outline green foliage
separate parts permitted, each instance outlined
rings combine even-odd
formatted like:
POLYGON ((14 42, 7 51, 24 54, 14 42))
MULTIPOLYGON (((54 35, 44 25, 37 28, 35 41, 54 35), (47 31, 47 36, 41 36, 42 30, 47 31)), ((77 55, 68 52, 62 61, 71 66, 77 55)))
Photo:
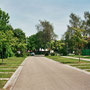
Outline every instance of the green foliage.
POLYGON ((57 55, 54 53, 49 54, 52 56, 53 56, 57 55))
POLYGON ((24 32, 20 29, 16 29, 12 32, 14 32, 14 36, 18 38, 18 42, 24 42, 25 44, 26 40, 26 37, 24 32))
POLYGON ((16 55, 17 55, 17 51, 20 50, 21 52, 20 56, 24 56, 26 51, 26 38, 25 34, 21 29, 17 29, 13 30, 13 28, 10 24, 9 26, 9 18, 10 18, 8 14, 8 13, 5 12, 0 9, 0 59, 1 57, 5 58, 10 57, 16 55))
POLYGON ((0 31, 2 31, 3 29, 3 31, 7 30, 7 27, 9 22, 9 18, 10 18, 8 14, 8 12, 7 14, 4 10, 3 12, 0 8, 0 31))
POLYGON ((27 46, 28 50, 35 51, 33 50, 38 51, 39 51, 40 47, 41 49, 44 48, 42 49, 51 48, 51 46, 49 47, 50 42, 53 40, 55 40, 56 36, 57 36, 54 32, 54 30, 52 24, 49 23, 51 22, 49 22, 45 20, 46 21, 40 21, 40 24, 36 25, 37 30, 38 32, 36 34, 32 35, 31 36, 27 38, 27 46))
POLYGON ((27 50, 26 45, 26 37, 24 32, 20 29, 16 29, 12 32, 14 32, 14 37, 16 37, 17 41, 16 39, 16 44, 14 44, 14 48, 13 51, 14 51, 16 56, 26 56, 25 52, 26 54, 26 48, 27 50), (17 52, 20 51, 20 53, 17 52))
POLYGON ((63 47, 64 43, 63 43, 59 40, 54 40, 56 41, 51 40, 53 41, 47 43, 47 47, 49 50, 53 50, 58 53, 61 53, 61 51, 63 47))
POLYGON ((32 50, 33 51, 37 49, 39 49, 40 42, 38 41, 37 34, 33 35, 32 35, 27 38, 27 46, 28 50, 32 50))
POLYGON ((78 51, 81 51, 81 49, 85 48, 85 47, 88 42, 87 43, 87 39, 88 37, 86 36, 90 34, 86 32, 89 30, 90 24, 89 26, 89 21, 87 20, 90 20, 90 16, 89 18, 90 14, 89 12, 85 12, 84 15, 85 20, 83 20, 78 16, 72 13, 71 13, 69 22, 70 24, 69 26, 68 24, 68 29, 63 36, 62 40, 65 44, 66 49, 68 52, 69 53, 73 53, 74 50, 76 54, 77 54, 81 53, 78 51))
POLYGON ((4 32, 2 31, 0 31, 0 37, 1 35, 0 40, 0 53, 1 55, 3 51, 3 57, 6 57, 4 58, 9 57, 14 55, 14 54, 11 47, 13 43, 13 32, 10 30, 4 32))
POLYGON ((35 27, 37 27, 38 35, 38 37, 40 41, 41 43, 42 41, 43 48, 46 48, 46 44, 52 40, 55 40, 57 36, 54 32, 54 28, 53 28, 52 24, 49 24, 51 23, 45 20, 46 21, 41 21, 40 19, 40 24, 39 24, 35 27))
POLYGON ((6 47, 5 57, 10 57, 14 56, 14 54, 10 46, 9 45, 7 46, 6 47))
POLYGON ((45 56, 49 56, 49 53, 45 53, 45 56))

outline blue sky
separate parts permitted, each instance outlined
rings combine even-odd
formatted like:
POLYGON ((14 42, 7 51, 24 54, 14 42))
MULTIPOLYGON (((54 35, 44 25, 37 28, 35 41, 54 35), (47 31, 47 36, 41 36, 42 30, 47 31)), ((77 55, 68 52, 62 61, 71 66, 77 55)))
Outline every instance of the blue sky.
POLYGON ((0 8, 5 11, 9 13, 10 17, 10 24, 15 28, 20 28, 25 32, 27 36, 29 36, 37 32, 35 25, 37 25, 39 22, 39 20, 45 20, 49 21, 53 24, 55 33, 60 37, 57 38, 61 38, 61 37, 67 29, 67 25, 69 24, 69 16, 72 12, 80 16, 80 17, 84 17, 83 16, 84 11, 90 11, 90 0, 0 0, 0 8))

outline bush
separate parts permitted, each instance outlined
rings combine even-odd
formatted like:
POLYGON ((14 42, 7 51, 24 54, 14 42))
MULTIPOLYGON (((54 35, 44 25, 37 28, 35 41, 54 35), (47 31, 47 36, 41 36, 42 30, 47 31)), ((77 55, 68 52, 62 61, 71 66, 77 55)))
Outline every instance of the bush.
POLYGON ((55 53, 51 53, 51 56, 55 56, 55 53))
POLYGON ((45 56, 49 56, 49 53, 45 53, 45 56))

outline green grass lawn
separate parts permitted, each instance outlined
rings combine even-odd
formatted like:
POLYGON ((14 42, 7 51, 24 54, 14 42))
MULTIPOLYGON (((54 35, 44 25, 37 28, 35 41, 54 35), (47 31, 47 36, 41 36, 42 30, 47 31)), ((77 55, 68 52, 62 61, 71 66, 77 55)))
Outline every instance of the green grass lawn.
POLYGON ((0 60, 0 64, 1 64, 0 66, 17 66, 20 64, 21 64, 21 63, 24 59, 24 57, 9 57, 11 58, 4 59, 4 61, 2 65, 1 63, 1 58, 0 60))
POLYGON ((0 70, 0 72, 15 72, 17 70, 12 70, 14 69, 10 70, 0 70))
POLYGON ((79 64, 86 63, 90 63, 90 61, 86 61, 80 60, 80 63, 79 60, 75 59, 68 58, 57 56, 46 56, 49 58, 62 63, 67 64, 79 64))
POLYGON ((7 74, 0 73, 0 78, 10 78, 12 74, 9 73, 7 74))
POLYGON ((0 66, 0 68, 18 68, 15 66, 0 66))
POLYGON ((81 64, 82 63, 78 64, 70 65, 72 66, 77 66, 75 67, 80 66, 85 66, 90 67, 90 64, 83 64, 85 63, 81 64))
POLYGON ((5 85, 7 81, 5 80, 0 80, 0 88, 1 88, 5 85))
MULTIPOLYGON (((76 67, 80 69, 90 69, 90 61, 86 61, 80 60, 80 63, 79 60, 75 59, 71 59, 70 57, 70 59, 68 58, 57 56, 48 56, 46 57, 52 59, 61 63, 70 65, 74 67, 76 67)), ((85 70, 89 72, 90 72, 90 70, 85 70)))
MULTIPOLYGON (((17 67, 24 61, 25 57, 11 57, 3 60, 3 65, 0 58, 0 72, 15 72, 17 67)), ((12 73, 6 73, 8 74, 4 73, 0 73, 0 78, 10 78, 12 75, 12 73)), ((7 81, 5 80, 0 80, 0 88, 4 88, 3 87, 7 81)))
POLYGON ((79 55, 81 56, 77 55, 68 55, 71 57, 75 57, 80 58, 78 57, 83 58, 90 59, 90 56, 85 56, 79 55))

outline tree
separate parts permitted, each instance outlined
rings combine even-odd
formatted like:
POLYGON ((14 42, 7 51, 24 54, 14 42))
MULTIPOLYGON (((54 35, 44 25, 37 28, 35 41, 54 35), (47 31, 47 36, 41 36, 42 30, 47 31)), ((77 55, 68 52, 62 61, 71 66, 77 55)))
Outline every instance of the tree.
MULTIPOLYGON (((67 52, 69 53, 73 53, 74 50, 76 50, 75 45, 76 42, 75 41, 72 37, 76 34, 77 34, 74 28, 77 28, 78 34, 80 33, 80 35, 85 36, 86 35, 85 32, 86 32, 85 27, 85 21, 83 20, 78 16, 72 13, 71 12, 69 23, 71 24, 67 26, 69 27, 66 28, 68 28, 64 35, 62 36, 65 38, 63 38, 67 52), (80 29, 84 29, 84 31, 80 31, 80 29), (79 28, 79 29, 78 30, 78 28, 79 28)), ((83 38, 83 40, 84 40, 84 39, 83 38)))
POLYGON ((9 18, 8 12, 7 14, 4 10, 3 12, 0 8, 0 31, 3 30, 3 31, 7 30, 9 21, 10 16, 9 18))
MULTIPOLYGON (((82 32, 86 31, 85 30, 78 28, 74 28, 72 29, 76 31, 75 32, 72 37, 74 45, 75 51, 80 55, 81 55, 81 51, 84 46, 87 42, 86 39, 85 41, 86 36, 82 36, 82 32)), ((80 61, 80 56, 79 58, 79 63, 80 61)))
POLYGON ((85 34, 90 37, 90 13, 88 12, 84 12, 84 19, 85 17, 84 24, 85 34))
POLYGON ((51 40, 53 41, 47 43, 47 48, 50 50, 54 50, 54 52, 59 53, 61 53, 61 51, 63 47, 64 43, 63 43, 59 40, 54 40, 56 41, 51 40))
POLYGON ((4 11, 3 12, 0 8, 0 58, 2 58, 2 62, 3 62, 3 58, 12 57, 10 56, 16 55, 18 50, 22 51, 21 52, 21 56, 24 56, 26 49, 26 37, 24 32, 20 29, 15 29, 14 31, 13 27, 9 24, 9 18, 10 18, 9 14, 4 11))
POLYGON ((16 51, 15 55, 18 56, 25 56, 26 48, 26 37, 24 32, 20 29, 16 29, 12 32, 14 32, 14 37, 18 38, 17 39, 17 41, 14 48, 15 48, 14 51, 15 53, 16 51), (20 51, 20 53, 17 52, 20 51))
POLYGON ((17 37, 19 42, 24 42, 25 43, 26 42, 26 38, 25 34, 22 30, 18 28, 19 29, 16 29, 12 32, 14 32, 14 36, 17 37))
POLYGON ((3 60, 3 58, 5 58, 13 56, 14 54, 12 50, 12 45, 14 44, 15 40, 15 38, 13 36, 13 31, 11 30, 6 31, 4 32, 5 31, 0 31, 0 54, 3 60))
POLYGON ((46 44, 52 40, 55 40, 57 35, 54 33, 54 31, 53 26, 49 23, 51 22, 45 21, 47 20, 43 21, 40 20, 40 24, 36 25, 36 26, 38 33, 38 38, 41 40, 42 44, 43 42, 44 48, 46 48, 46 44), (40 38, 41 38, 42 39, 40 39, 40 38))
POLYGON ((30 50, 35 51, 33 50, 37 50, 41 47, 39 47, 39 43, 37 38, 37 34, 36 34, 29 36, 27 39, 27 49, 30 50))

